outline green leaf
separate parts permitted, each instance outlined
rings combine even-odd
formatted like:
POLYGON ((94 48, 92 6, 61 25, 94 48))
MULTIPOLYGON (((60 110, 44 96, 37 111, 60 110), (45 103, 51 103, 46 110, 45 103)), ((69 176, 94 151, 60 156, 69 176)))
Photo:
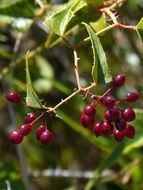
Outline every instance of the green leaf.
POLYGON ((48 60, 43 57, 38 55, 37 57, 36 55, 36 63, 38 67, 40 73, 42 77, 46 79, 50 79, 50 80, 54 78, 54 73, 53 68, 49 62, 48 61, 48 60))
POLYGON ((101 43, 100 40, 96 34, 91 28, 88 24, 84 23, 83 23, 85 26, 89 34, 91 40, 93 52, 94 57, 94 61, 92 69, 92 75, 93 79, 97 84, 102 83, 107 83, 111 81, 112 81, 111 71, 110 70, 107 63, 105 54, 101 43))
POLYGON ((136 131, 135 137, 133 139, 129 139, 128 142, 128 143, 124 150, 124 153, 127 154, 134 149, 139 148, 143 146, 143 137, 142 133, 143 119, 143 110, 141 109, 135 109, 136 115, 136 119, 130 124, 133 125, 135 127, 136 131))
POLYGON ((136 25, 135 29, 137 30, 138 34, 142 41, 143 41, 143 16, 137 25, 136 25))
POLYGON ((42 105, 40 100, 34 90, 32 84, 29 70, 28 57, 28 53, 30 52, 27 52, 26 57, 26 77, 27 89, 26 102, 27 106, 34 108, 42 108, 42 105))
MULTIPOLYGON (((29 3, 28 1, 24 0, 20 1, 12 1, 15 3, 4 4, 8 6, 2 6, 1 4, 0 9, 0 15, 3 15, 15 17, 24 17, 29 18, 33 17, 34 13, 33 14, 33 9, 29 3)), ((8 0, 6 1, 9 2, 8 0)))
POLYGON ((79 124, 76 122, 70 117, 65 113, 61 111, 58 111, 59 116, 60 116, 65 123, 75 131, 85 138, 88 141, 95 145, 100 149, 103 151, 108 152, 109 152, 109 148, 108 150, 107 146, 111 146, 109 144, 109 141, 108 140, 104 138, 104 139, 97 138, 93 133, 86 129, 82 129, 84 128, 79 124))
POLYGON ((24 18, 18 18, 7 16, 0 15, 0 25, 4 25, 7 24, 11 25, 11 27, 21 32, 24 32, 28 30, 33 22, 33 21, 32 19, 24 18))
POLYGON ((119 157, 123 152, 124 148, 126 145, 126 143, 122 143, 118 145, 117 145, 109 155, 102 160, 100 165, 99 166, 95 171, 94 173, 94 177, 90 179, 86 185, 84 190, 91 190, 92 188, 98 180, 100 176, 100 175, 104 170, 109 168, 119 157))
POLYGON ((0 8, 5 8, 11 6, 16 3, 21 1, 23 0, 1 0, 0 3, 0 8))
POLYGON ((102 30, 107 27, 105 13, 102 13, 98 20, 94 22, 90 22, 90 26, 91 26, 93 30, 97 32, 102 30))
POLYGON ((84 0, 70 0, 69 2, 65 4, 62 8, 58 9, 51 13, 49 13, 44 22, 52 31, 59 35, 63 36, 66 30, 67 26, 72 19, 75 15, 75 13, 85 6, 86 4, 84 0))
POLYGON ((101 6, 102 6, 104 1, 102 0, 86 0, 87 3, 90 7, 97 8, 101 6))
POLYGON ((52 89, 53 85, 52 80, 48 80, 43 78, 38 78, 40 79, 35 80, 33 84, 36 91, 40 93, 46 93, 50 91, 52 89))

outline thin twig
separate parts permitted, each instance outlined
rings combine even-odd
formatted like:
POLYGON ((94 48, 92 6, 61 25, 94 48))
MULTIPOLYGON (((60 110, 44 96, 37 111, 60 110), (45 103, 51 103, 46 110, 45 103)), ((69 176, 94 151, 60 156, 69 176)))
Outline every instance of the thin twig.
POLYGON ((75 72, 76 80, 78 88, 79 90, 81 88, 80 83, 79 73, 78 68, 78 62, 80 58, 78 58, 77 53, 74 49, 73 54, 74 52, 74 63, 75 69, 74 67, 75 72))

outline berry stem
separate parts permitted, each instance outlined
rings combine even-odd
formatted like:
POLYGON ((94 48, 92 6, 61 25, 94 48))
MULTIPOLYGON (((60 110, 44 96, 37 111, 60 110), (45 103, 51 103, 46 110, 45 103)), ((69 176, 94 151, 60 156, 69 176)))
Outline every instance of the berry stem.
POLYGON ((102 98, 108 94, 112 89, 113 88, 109 88, 101 97, 102 98))

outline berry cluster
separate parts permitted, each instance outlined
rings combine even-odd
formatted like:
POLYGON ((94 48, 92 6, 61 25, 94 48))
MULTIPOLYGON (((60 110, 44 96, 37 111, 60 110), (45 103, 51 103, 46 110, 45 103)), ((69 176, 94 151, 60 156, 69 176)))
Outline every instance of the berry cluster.
MULTIPOLYGON (((25 116, 24 120, 23 125, 19 128, 16 130, 11 131, 8 136, 9 140, 12 144, 20 144, 23 140, 24 136, 26 136, 31 132, 32 128, 32 127, 37 120, 37 118, 35 114, 33 113, 29 113, 25 116)), ((48 128, 46 124, 42 123, 35 131, 35 135, 37 139, 38 140, 45 144, 46 144, 50 143, 53 137, 53 133, 52 132, 48 130, 48 128)), ((20 96, 17 91, 12 91, 10 92, 9 92, 5 95, 6 99, 12 103, 19 103, 20 101, 20 96)), ((44 114, 43 115, 44 117, 44 114)))
MULTIPOLYGON (((113 78, 112 87, 106 91, 103 95, 104 96, 98 96, 89 94, 92 99, 92 104, 86 106, 82 112, 81 113, 80 119, 82 126, 86 128, 92 126, 93 126, 93 131, 96 136, 105 136, 112 135, 115 139, 115 140, 119 142, 123 140, 125 138, 123 137, 133 138, 135 135, 135 128, 127 122, 133 121, 135 118, 135 113, 133 109, 131 108, 126 108, 122 110, 118 107, 120 100, 118 100, 114 97, 110 95, 109 94, 112 88, 117 88, 122 86, 125 82, 125 75, 118 75, 113 78), (104 117, 103 121, 99 122, 95 121, 96 109, 97 111, 96 107, 98 104, 102 105, 104 109, 103 117, 104 117), (94 100, 96 100, 96 104, 94 104, 94 100)), ((129 103, 136 101, 139 97, 139 94, 136 92, 130 92, 125 96, 124 100, 129 103)))

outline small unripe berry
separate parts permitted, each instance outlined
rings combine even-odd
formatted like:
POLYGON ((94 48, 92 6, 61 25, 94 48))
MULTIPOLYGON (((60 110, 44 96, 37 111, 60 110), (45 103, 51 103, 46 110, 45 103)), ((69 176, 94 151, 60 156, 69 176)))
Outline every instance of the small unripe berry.
POLYGON ((9 93, 5 94, 5 98, 12 103, 19 103, 20 101, 20 97, 19 93, 15 91, 10 91, 12 92, 7 92, 9 93))
POLYGON ((91 117, 95 115, 96 111, 95 107, 91 105, 89 105, 85 107, 84 112, 87 116, 91 116, 91 117))
POLYGON ((86 128, 91 126, 93 123, 93 118, 89 116, 85 115, 87 114, 82 113, 80 119, 80 123, 81 121, 82 126, 86 128))
POLYGON ((118 120, 120 116, 120 113, 118 108, 113 108, 105 110, 104 115, 105 119, 106 119, 111 122, 114 122, 118 120))
POLYGON ((103 135, 103 129, 102 122, 95 122, 93 126, 93 131, 94 133, 97 137, 103 135))
POLYGON ((103 99, 101 101, 102 104, 108 108, 112 108, 115 104, 116 103, 116 99, 112 96, 107 96, 103 97, 103 99))
POLYGON ((23 139, 23 135, 21 134, 19 130, 15 130, 11 132, 10 132, 8 136, 9 141, 13 144, 20 144, 21 143, 23 139))
POLYGON ((42 143, 47 144, 51 142, 53 138, 53 133, 48 130, 44 130, 46 131, 42 132, 39 139, 42 143))
POLYGON ((133 121, 135 118, 135 113, 133 109, 131 108, 127 108, 123 110, 121 115, 124 120, 129 121, 133 121))
POLYGON ((128 102, 135 102, 139 97, 139 93, 135 92, 130 92, 125 96, 125 100, 128 102))
POLYGON ((126 137, 130 138, 134 138, 135 134, 135 129, 132 125, 128 125, 124 132, 126 137))
POLYGON ((24 136, 28 135, 31 131, 32 125, 28 124, 26 124, 22 125, 19 129, 19 132, 24 136))
POLYGON ((42 124, 37 128, 36 127, 35 134, 37 139, 39 140, 41 134, 45 131, 46 131, 47 128, 46 125, 42 124))
POLYGON ((124 132, 123 132, 116 130, 115 130, 113 134, 113 135, 116 140, 116 141, 120 142, 124 139, 125 135, 124 132))
POLYGON ((24 123, 27 124, 29 124, 33 122, 36 118, 35 114, 33 113, 29 113, 25 116, 24 121, 24 123))
POLYGON ((116 76, 113 78, 113 85, 114 87, 118 87, 122 86, 125 82, 125 75, 121 74, 116 76))
POLYGON ((115 123, 115 126, 118 131, 122 131, 125 130, 127 123, 125 120, 121 119, 119 121, 118 119, 115 123))

